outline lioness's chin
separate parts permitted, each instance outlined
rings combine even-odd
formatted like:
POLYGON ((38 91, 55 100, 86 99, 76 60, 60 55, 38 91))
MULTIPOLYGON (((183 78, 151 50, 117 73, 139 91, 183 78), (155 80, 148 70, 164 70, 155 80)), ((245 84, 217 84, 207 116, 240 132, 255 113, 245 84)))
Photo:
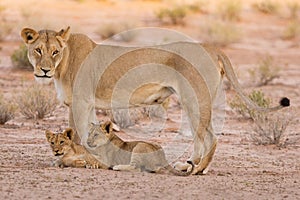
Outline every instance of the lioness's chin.
POLYGON ((52 77, 37 77, 35 76, 36 83, 37 81, 39 84, 43 84, 46 85, 50 84, 53 79, 52 77))

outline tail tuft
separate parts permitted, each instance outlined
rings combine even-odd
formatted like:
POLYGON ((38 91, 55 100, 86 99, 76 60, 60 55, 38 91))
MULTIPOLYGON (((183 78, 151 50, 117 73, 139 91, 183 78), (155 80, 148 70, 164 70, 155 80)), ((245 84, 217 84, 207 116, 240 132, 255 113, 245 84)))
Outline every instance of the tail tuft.
POLYGON ((281 106, 286 107, 290 106, 290 100, 286 97, 285 97, 281 99, 280 104, 281 106))

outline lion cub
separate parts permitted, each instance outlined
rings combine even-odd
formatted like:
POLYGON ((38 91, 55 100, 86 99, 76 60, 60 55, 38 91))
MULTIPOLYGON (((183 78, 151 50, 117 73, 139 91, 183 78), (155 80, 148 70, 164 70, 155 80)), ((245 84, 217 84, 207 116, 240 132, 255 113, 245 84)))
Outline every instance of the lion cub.
POLYGON ((101 163, 114 170, 127 171, 131 171, 135 170, 140 171, 156 172, 160 172, 164 169, 168 171, 173 174, 181 176, 188 176, 193 172, 194 166, 192 162, 188 161, 191 166, 191 170, 187 171, 188 172, 179 171, 170 166, 167 161, 163 150, 161 146, 147 142, 141 141, 136 141, 128 142, 124 141, 120 138, 113 132, 112 123, 108 121, 99 125, 92 124, 90 128, 87 143, 89 147, 94 148, 93 153, 97 154, 101 160, 101 163))
POLYGON ((61 167, 61 168, 65 167, 88 168, 105 168, 105 166, 101 164, 98 160, 93 157, 84 146, 76 144, 73 140, 74 140, 74 133, 73 129, 69 128, 66 129, 66 130, 61 133, 54 133, 48 130, 45 131, 46 137, 48 142, 49 142, 52 149, 54 155, 57 156, 63 156, 54 162, 54 166, 61 167))

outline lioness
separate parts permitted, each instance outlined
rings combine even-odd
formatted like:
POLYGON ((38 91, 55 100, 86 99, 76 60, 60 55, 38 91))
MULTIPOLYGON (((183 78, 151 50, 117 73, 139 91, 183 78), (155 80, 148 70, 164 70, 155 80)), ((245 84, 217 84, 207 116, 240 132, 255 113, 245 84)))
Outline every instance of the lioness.
POLYGON ((136 170, 139 171, 144 170, 150 172, 161 172, 165 169, 171 173, 177 175, 182 176, 186 176, 190 175, 193 171, 194 166, 192 162, 188 161, 190 165, 190 169, 186 172, 179 171, 170 166, 167 161, 165 157, 165 153, 160 145, 147 142, 143 141, 132 141, 128 142, 124 141, 115 134, 112 127, 113 127, 112 123, 109 120, 99 125, 92 124, 89 132, 87 143, 89 147, 94 148, 97 155, 101 155, 101 163, 103 163, 114 170, 121 171, 132 171, 136 170))
MULTIPOLYGON (((137 106, 157 104, 161 103, 173 93, 177 94, 190 122, 194 140, 194 149, 190 159, 195 165, 193 174, 206 173, 216 148, 217 140, 211 125, 212 109, 212 104, 223 79, 225 75, 233 87, 249 108, 266 112, 280 109, 289 105, 289 99, 284 98, 280 101, 280 105, 272 108, 264 109, 259 107, 254 103, 243 93, 229 60, 220 50, 205 44, 201 44, 190 42, 180 42, 140 48, 136 47, 127 47, 104 45, 97 45, 86 36, 81 34, 71 34, 69 27, 58 32, 50 30, 44 30, 36 31, 30 28, 25 28, 21 31, 21 35, 28 48, 28 57, 34 68, 34 75, 37 81, 44 83, 54 79, 55 85, 59 100, 69 106, 69 125, 76 130, 78 134, 76 141, 80 138, 85 146, 88 124, 96 120, 94 108, 95 101, 97 107, 103 109, 112 109, 112 103, 116 104, 115 108, 128 108, 128 106, 137 106), (133 71, 137 66, 148 67, 146 71, 132 76, 130 84, 139 83, 148 78, 150 83, 139 85, 133 85, 130 89, 136 89, 122 95, 120 90, 116 92, 119 87, 119 81, 124 81, 123 77, 133 71), (157 65, 148 65, 153 63, 157 65)), ((176 164, 177 169, 185 170, 191 166, 186 163, 176 164)))
POLYGON ((89 153, 84 146, 76 144, 73 140, 74 138, 74 134, 73 129, 69 128, 66 129, 66 130, 61 133, 54 133, 48 130, 45 131, 46 136, 47 140, 50 144, 52 151, 55 156, 63 156, 54 162, 54 166, 63 168, 64 167, 88 168, 101 168, 105 169, 107 167, 106 166, 102 164, 89 153))

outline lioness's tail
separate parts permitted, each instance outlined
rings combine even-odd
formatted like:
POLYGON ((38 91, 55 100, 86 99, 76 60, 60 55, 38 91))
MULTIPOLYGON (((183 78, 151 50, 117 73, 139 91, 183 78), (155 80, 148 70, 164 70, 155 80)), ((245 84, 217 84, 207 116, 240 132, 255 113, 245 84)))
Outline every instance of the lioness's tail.
POLYGON ((257 105, 249 98, 244 94, 242 89, 233 70, 232 66, 228 58, 223 54, 219 54, 218 57, 219 63, 222 65, 225 72, 226 76, 233 87, 234 89, 243 100, 249 108, 254 109, 258 111, 266 112, 275 111, 281 109, 290 105, 290 101, 289 99, 285 97, 280 100, 280 104, 277 106, 269 108, 264 108, 260 107, 257 105))
POLYGON ((188 161, 186 162, 192 166, 192 167, 190 171, 185 171, 187 172, 181 171, 180 171, 176 169, 169 165, 165 167, 169 172, 175 175, 180 176, 188 176, 192 173, 194 169, 194 165, 192 161, 188 161))

